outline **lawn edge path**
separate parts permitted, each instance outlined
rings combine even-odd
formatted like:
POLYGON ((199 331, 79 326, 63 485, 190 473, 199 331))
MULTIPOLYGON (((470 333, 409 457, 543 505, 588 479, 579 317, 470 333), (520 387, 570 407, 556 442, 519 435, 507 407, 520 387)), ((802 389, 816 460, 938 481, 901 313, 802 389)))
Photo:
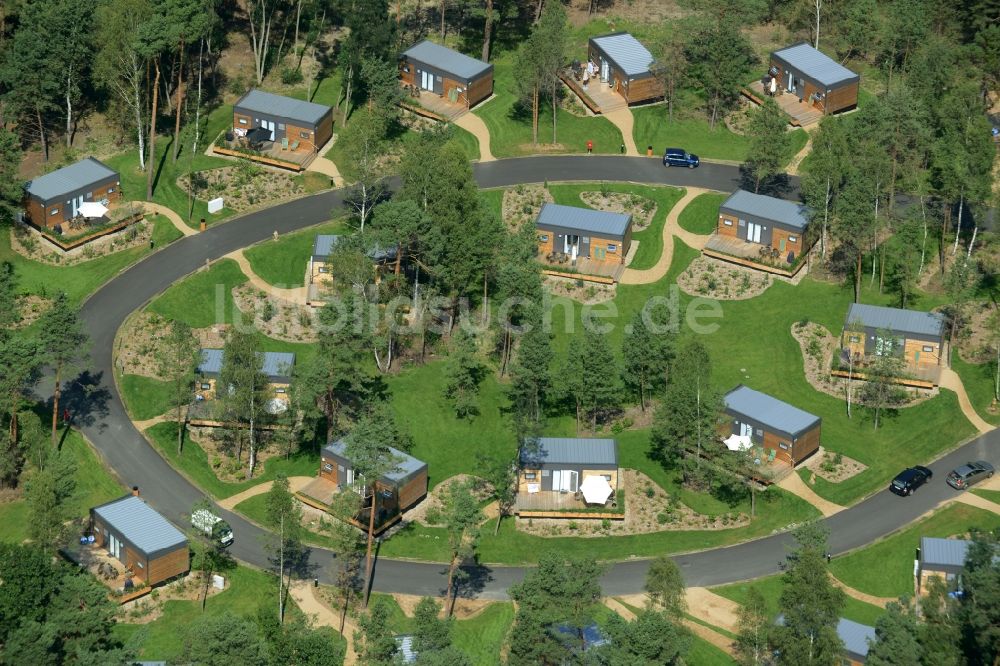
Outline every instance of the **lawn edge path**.
MULTIPOLYGON (((339 633, 340 619, 339 615, 316 596, 316 588, 307 581, 293 581, 288 589, 290 595, 304 614, 310 617, 315 625, 329 627, 339 633)), ((350 666, 357 663, 358 658, 354 648, 353 635, 359 629, 349 612, 345 621, 343 637, 347 642, 347 648, 343 662, 344 666, 350 666)))
MULTIPOLYGON (((236 506, 243 501, 265 493, 269 491, 273 484, 273 480, 269 480, 261 483, 226 498, 216 500, 216 504, 225 509, 230 511, 234 511, 236 506)), ((314 480, 314 477, 297 476, 287 477, 291 493, 296 493, 309 483, 314 480)))
POLYGON ((985 434, 993 430, 994 426, 985 421, 975 410, 971 403, 961 378, 951 367, 942 367, 939 382, 939 387, 947 389, 956 393, 961 411, 977 430, 981 434, 985 434))
POLYGON ((152 213, 162 215, 179 231, 185 236, 189 236, 196 235, 198 232, 182 220, 180 216, 175 211, 164 205, 150 201, 137 202, 144 207, 146 214, 152 213))
POLYGON ((454 125, 472 134, 476 139, 479 145, 480 156, 479 162, 491 162, 497 160, 491 151, 490 145, 491 139, 488 127, 482 118, 468 111, 452 121, 454 125))
POLYGON ((687 187, 683 196, 678 200, 667 214, 662 231, 662 245, 661 256, 653 267, 641 270, 626 269, 622 275, 619 284, 626 285, 640 285, 658 282, 669 272, 674 252, 673 236, 676 236, 693 249, 700 251, 708 240, 708 236, 694 234, 680 227, 678 219, 681 213, 690 202, 702 194, 714 191, 705 188, 687 187))
POLYGON ((243 273, 254 287, 276 297, 298 304, 305 304, 307 296, 307 290, 306 286, 290 288, 281 288, 272 285, 255 273, 249 261, 244 254, 244 248, 232 252, 223 256, 222 259, 230 259, 236 262, 243 273))
POLYGON ((631 109, 626 106, 622 108, 603 113, 604 117, 617 127, 621 131, 626 156, 638 157, 640 154, 635 143, 633 134, 634 128, 634 118, 631 109))
POLYGON ((835 503, 820 496, 811 488, 805 483, 796 471, 793 471, 775 485, 780 488, 795 495, 809 503, 819 510, 825 518, 829 517, 847 508, 835 503))

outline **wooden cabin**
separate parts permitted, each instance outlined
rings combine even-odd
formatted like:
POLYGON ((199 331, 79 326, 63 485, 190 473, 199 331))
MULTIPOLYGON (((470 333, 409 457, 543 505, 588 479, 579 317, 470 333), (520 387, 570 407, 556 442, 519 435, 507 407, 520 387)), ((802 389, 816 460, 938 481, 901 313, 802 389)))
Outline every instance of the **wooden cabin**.
POLYGON ((594 66, 601 83, 614 90, 624 98, 627 104, 638 104, 662 98, 664 94, 662 84, 652 72, 654 59, 649 50, 628 32, 618 32, 590 38, 588 42, 588 59, 594 66))
POLYGON ((821 111, 825 116, 857 107, 860 81, 860 76, 805 42, 801 42, 771 53, 769 75, 776 78, 779 90, 796 96, 800 101, 821 111))
POLYGON ((740 384, 724 396, 724 411, 727 418, 720 427, 720 436, 725 439, 732 435, 750 437, 753 445, 762 447, 767 452, 768 460, 779 460, 794 466, 818 450, 820 444, 821 418, 771 396, 740 384))
MULTIPOLYGON (((396 449, 392 448, 390 452, 400 460, 397 469, 384 475, 376 484, 376 530, 382 529, 395 522, 402 512, 415 505, 426 496, 428 485, 428 464, 396 449)), ((355 471, 354 464, 346 455, 346 442, 342 439, 329 444, 322 449, 319 478, 336 485, 334 491, 350 490, 364 496, 369 494, 363 476, 355 471)), ((365 528, 368 524, 368 507, 367 503, 356 521, 365 528)))
POLYGON ((907 367, 913 369, 934 368, 942 364, 945 325, 943 316, 937 313, 908 310, 879 306, 851 303, 847 314, 841 340, 843 352, 852 356, 856 362, 863 362, 866 357, 896 354, 901 357, 907 367))
MULTIPOLYGON (((876 641, 876 632, 874 627, 858 623, 842 617, 837 620, 836 632, 843 647, 842 658, 840 662, 841 666, 861 666, 866 663, 871 641, 876 641)), ((779 626, 785 626, 785 615, 779 615, 774 622, 779 626)))
POLYGON ((493 65, 425 39, 411 47, 401 54, 399 61, 399 74, 402 84, 415 86, 424 91, 435 93, 450 103, 469 109, 493 94, 493 65))
POLYGON ((536 219, 538 250, 541 255, 551 258, 556 255, 565 255, 574 262, 579 258, 586 258, 598 263, 624 264, 631 243, 632 233, 632 215, 548 203, 544 203, 536 219))
MULTIPOLYGON (((262 373, 267 377, 274 401, 282 403, 287 407, 289 400, 288 392, 295 363, 295 354, 290 352, 264 352, 259 354, 262 373)), ((223 349, 202 349, 197 370, 196 400, 211 400, 216 398, 216 383, 223 367, 223 349)), ((278 407, 275 411, 285 411, 278 407)))
POLYGON ((620 486, 617 445, 616 440, 599 438, 560 438, 542 437, 522 444, 519 453, 519 467, 518 494, 519 498, 537 497, 543 501, 546 494, 557 494, 576 493, 588 476, 602 476, 616 494, 620 486))
POLYGON ((917 594, 922 595, 927 594, 927 584, 932 577, 942 579, 949 591, 959 589, 961 582, 961 575, 963 571, 968 550, 972 542, 968 540, 927 537, 921 537, 915 570, 915 582, 917 594))
POLYGON ((233 105, 233 130, 236 135, 243 136, 251 129, 262 127, 270 132, 269 140, 287 150, 298 153, 316 153, 332 138, 333 122, 333 108, 327 106, 258 90, 253 88, 233 105))
POLYGON ((79 207, 85 202, 99 202, 109 207, 121 200, 120 177, 118 172, 93 157, 89 157, 29 181, 25 187, 24 211, 26 220, 37 227, 54 229, 79 216, 79 207))
POLYGON ((719 236, 733 238, 764 247, 770 247, 778 253, 778 257, 791 264, 808 249, 805 237, 809 224, 809 211, 804 205, 769 196, 756 194, 738 188, 720 207, 716 232, 719 236))
POLYGON ((145 501, 136 495, 132 494, 90 509, 90 522, 96 545, 105 549, 112 556, 120 561, 133 575, 151 586, 185 573, 189 570, 189 554, 188 541, 184 534, 159 513, 147 505, 145 501))

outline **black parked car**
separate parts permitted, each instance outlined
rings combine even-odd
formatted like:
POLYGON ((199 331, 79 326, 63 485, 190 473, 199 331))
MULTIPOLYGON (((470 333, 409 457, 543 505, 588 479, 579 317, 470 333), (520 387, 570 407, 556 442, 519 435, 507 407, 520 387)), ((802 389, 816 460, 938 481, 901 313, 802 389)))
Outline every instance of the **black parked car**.
POLYGON ((946 482, 954 488, 960 490, 965 489, 982 480, 993 476, 994 468, 991 464, 985 461, 977 461, 967 463, 950 472, 946 478, 946 482))
POLYGON ((932 478, 933 472, 928 468, 921 466, 915 466, 906 469, 901 472, 894 478, 889 487, 892 492, 902 496, 907 496, 913 493, 917 489, 932 478))
POLYGON ((673 166, 684 166, 690 168, 694 168, 700 165, 700 160, 698 156, 679 148, 666 148, 663 158, 663 165, 668 167, 673 166))

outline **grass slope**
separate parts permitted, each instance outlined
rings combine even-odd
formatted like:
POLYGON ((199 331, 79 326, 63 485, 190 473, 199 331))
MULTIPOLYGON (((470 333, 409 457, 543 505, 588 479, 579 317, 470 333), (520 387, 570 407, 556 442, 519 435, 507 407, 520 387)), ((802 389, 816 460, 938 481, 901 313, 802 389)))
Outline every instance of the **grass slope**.
POLYGON ((867 593, 879 596, 892 597, 908 594, 913 595, 913 558, 921 536, 944 537, 966 534, 972 526, 986 531, 1000 526, 1000 517, 988 511, 962 504, 954 503, 880 541, 845 556, 836 558, 831 564, 831 572, 846 584, 867 593))
MULTIPOLYGON (((72 461, 75 472, 76 489, 71 500, 72 514, 77 517, 87 517, 90 508, 124 495, 126 491, 103 465, 97 455, 80 433, 70 429, 61 445, 60 455, 69 456, 72 461)), ((0 540, 11 542, 21 542, 28 538, 28 512, 27 503, 22 499, 0 504, 0 540)))
POLYGON ((681 228, 693 233, 705 235, 713 233, 717 227, 719 205, 730 195, 713 193, 705 193, 694 198, 679 215, 678 223, 681 228))
POLYGON ((127 410, 131 418, 138 420, 145 420, 164 414, 169 408, 169 403, 171 388, 170 383, 143 376, 135 375, 125 375, 119 378, 119 387, 127 410))
POLYGON ((959 375, 974 408, 981 417, 990 423, 995 425, 1000 424, 1000 412, 990 412, 994 397, 994 387, 996 368, 996 363, 971 364, 963 361, 957 353, 952 353, 951 366, 959 375))
POLYGON ((302 286, 312 249, 315 236, 319 234, 341 234, 348 230, 343 220, 336 220, 319 226, 285 235, 277 240, 266 240, 245 250, 244 254, 256 274, 271 285, 282 287, 297 287, 302 286))
POLYGON ((230 322, 233 314, 237 311, 231 293, 232 288, 246 282, 246 278, 235 261, 226 259, 213 263, 208 271, 199 271, 172 285, 149 305, 149 310, 169 319, 183 321, 193 328, 204 328, 216 324, 230 322))
POLYGON ((638 242, 639 246, 629 268, 640 270, 651 268, 659 259, 663 251, 662 230, 667 215, 684 193, 683 189, 668 187, 654 187, 621 183, 617 184, 605 183, 599 184, 562 184, 548 186, 556 203, 585 208, 589 208, 580 197, 581 192, 604 190, 642 196, 654 201, 657 207, 655 215, 647 228, 633 234, 633 241, 638 242))

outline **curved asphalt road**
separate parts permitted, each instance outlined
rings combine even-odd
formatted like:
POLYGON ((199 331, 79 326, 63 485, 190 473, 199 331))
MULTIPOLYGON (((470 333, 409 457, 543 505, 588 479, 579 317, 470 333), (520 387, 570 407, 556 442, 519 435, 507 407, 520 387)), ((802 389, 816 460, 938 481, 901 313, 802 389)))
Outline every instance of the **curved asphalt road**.
MULTIPOLYGON (((203 233, 178 240, 116 276, 89 298, 80 313, 93 342, 92 363, 94 381, 107 393, 100 412, 80 419, 80 427, 126 486, 138 485, 145 500, 177 524, 184 526, 186 514, 203 493, 164 460, 132 425, 112 380, 112 352, 116 332, 128 316, 174 282, 227 253, 270 237, 274 231, 285 233, 323 222, 342 204, 342 192, 332 191, 285 203, 211 228, 203 233)), ((625 181, 699 187, 730 191, 738 186, 738 167, 705 163, 697 170, 664 169, 656 159, 591 156, 515 158, 474 165, 475 178, 483 188, 547 181, 625 181)), ((902 499, 883 491, 826 521, 831 530, 830 548, 834 554, 864 545, 912 521, 954 492, 942 482, 948 469, 969 459, 989 459, 1000 467, 1000 457, 995 452, 999 431, 992 431, 931 465, 936 480, 910 498, 902 499)), ((740 544, 676 557, 689 585, 719 584, 774 573, 791 539, 786 533, 740 544)), ((377 561, 374 582, 375 590, 422 595, 441 595, 446 585, 444 565, 384 559, 377 561)), ((268 567, 268 558, 263 547, 265 532, 236 514, 219 509, 233 527, 237 540, 230 550, 235 557, 258 567, 268 567)), ((467 592, 489 598, 506 598, 506 589, 524 575, 524 568, 499 566, 475 568, 467 592)), ((648 563, 640 559, 611 564, 601 582, 606 592, 615 595, 641 592, 648 563)), ((336 566, 331 552, 314 547, 310 560, 315 576, 326 582, 331 580, 336 566)))

